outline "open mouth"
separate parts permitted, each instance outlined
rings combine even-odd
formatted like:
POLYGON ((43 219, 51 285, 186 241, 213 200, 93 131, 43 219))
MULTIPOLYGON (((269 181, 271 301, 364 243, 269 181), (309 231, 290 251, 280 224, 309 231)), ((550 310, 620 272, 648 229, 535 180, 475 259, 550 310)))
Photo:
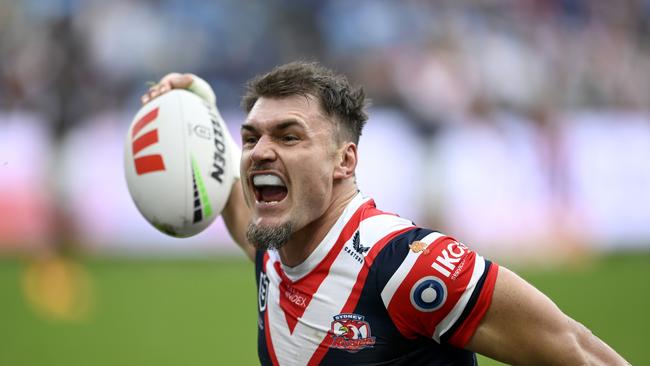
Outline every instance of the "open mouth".
POLYGON ((276 203, 285 199, 289 193, 284 182, 277 175, 271 174, 260 174, 253 177, 253 185, 255 197, 257 202, 272 203, 276 203))

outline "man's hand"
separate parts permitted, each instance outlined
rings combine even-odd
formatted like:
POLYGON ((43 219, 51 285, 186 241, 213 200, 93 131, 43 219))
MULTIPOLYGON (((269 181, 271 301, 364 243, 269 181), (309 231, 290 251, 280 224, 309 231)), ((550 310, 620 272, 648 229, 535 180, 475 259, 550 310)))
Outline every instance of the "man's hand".
POLYGON ((193 78, 192 74, 169 73, 162 78, 158 83, 150 87, 148 91, 141 97, 142 104, 146 104, 153 99, 168 92, 173 89, 187 89, 191 86, 193 82, 193 78))

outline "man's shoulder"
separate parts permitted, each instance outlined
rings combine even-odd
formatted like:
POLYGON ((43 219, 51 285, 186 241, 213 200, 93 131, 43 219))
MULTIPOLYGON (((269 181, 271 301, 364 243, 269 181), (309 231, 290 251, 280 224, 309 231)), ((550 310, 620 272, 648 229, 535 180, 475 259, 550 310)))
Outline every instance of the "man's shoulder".
POLYGON ((360 208, 362 211, 352 239, 352 247, 356 252, 364 257, 364 265, 371 266, 379 255, 384 252, 387 247, 392 247, 396 245, 402 245, 402 242, 413 236, 413 231, 420 231, 411 220, 403 218, 396 214, 378 209, 375 205, 373 200, 369 199, 367 203, 360 208))
POLYGON ((399 267, 405 265, 405 261, 410 255, 423 253, 427 255, 430 250, 429 246, 438 239, 444 237, 444 235, 434 230, 413 225, 406 229, 394 232, 386 238, 386 242, 382 247, 375 255, 372 262, 366 263, 367 265, 371 265, 373 270, 379 278, 379 283, 386 283, 388 280, 399 267))

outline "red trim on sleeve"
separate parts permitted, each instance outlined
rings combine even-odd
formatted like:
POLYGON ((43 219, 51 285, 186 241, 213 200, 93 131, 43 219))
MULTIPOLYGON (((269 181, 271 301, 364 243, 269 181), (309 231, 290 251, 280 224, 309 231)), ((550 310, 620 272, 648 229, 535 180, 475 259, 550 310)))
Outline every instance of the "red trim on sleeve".
POLYGON ((473 336, 481 321, 485 315, 491 303, 498 272, 498 266, 496 263, 492 263, 477 301, 469 315, 465 320, 449 339, 448 343, 456 347, 464 348, 473 336))

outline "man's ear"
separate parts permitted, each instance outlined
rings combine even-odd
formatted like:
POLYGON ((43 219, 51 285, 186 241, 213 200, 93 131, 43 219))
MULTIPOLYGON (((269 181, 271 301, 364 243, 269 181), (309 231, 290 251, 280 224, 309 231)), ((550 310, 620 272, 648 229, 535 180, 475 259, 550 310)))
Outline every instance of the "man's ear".
POLYGON ((338 160, 334 172, 334 179, 345 179, 354 176, 357 164, 357 145, 351 142, 347 142, 338 150, 336 159, 338 160))

